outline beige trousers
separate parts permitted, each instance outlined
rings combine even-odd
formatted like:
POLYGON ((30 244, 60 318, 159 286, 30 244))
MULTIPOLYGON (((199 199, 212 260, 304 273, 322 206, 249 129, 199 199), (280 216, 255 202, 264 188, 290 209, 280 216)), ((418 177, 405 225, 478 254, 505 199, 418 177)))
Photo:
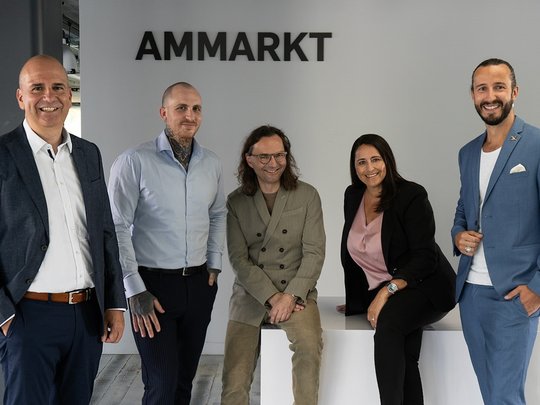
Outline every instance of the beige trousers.
MULTIPOLYGON (((292 358, 292 373, 294 405, 318 405, 319 375, 322 347, 322 332, 318 307, 315 301, 308 299, 304 311, 294 312, 288 321, 277 324, 278 327, 284 330, 290 343, 289 347, 293 353, 292 358)), ((260 328, 250 325, 234 321, 229 321, 226 334, 223 376, 223 388, 221 400, 221 405, 249 405, 249 394, 260 350, 260 328)))

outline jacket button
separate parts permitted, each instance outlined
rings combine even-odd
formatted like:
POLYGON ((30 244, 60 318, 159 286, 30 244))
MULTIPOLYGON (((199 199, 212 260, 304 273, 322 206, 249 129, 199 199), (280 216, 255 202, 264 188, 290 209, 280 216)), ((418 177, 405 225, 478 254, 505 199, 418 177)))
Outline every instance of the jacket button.
POLYGON ((286 280, 281 280, 281 284, 286 284, 286 280))
POLYGON ((41 250, 42 251, 44 252, 47 251, 48 247, 48 246, 44 244, 40 246, 41 250))
POLYGON ((262 269, 264 268, 264 265, 263 264, 259 264, 258 267, 262 269))
POLYGON ((283 229, 282 232, 284 234, 288 233, 287 232, 287 229, 283 229))
POLYGON ((33 279, 26 279, 25 282, 26 284, 30 285, 33 281, 33 279))
POLYGON ((266 248, 264 247, 260 250, 263 252, 267 251, 266 250, 266 248))
POLYGON ((280 267, 280 269, 284 269, 286 267, 282 264, 278 267, 280 267))
POLYGON ((284 248, 280 248, 279 251, 280 252, 284 252, 284 248))
POLYGON ((258 236, 256 237, 260 237, 263 235, 260 233, 255 234, 258 236))

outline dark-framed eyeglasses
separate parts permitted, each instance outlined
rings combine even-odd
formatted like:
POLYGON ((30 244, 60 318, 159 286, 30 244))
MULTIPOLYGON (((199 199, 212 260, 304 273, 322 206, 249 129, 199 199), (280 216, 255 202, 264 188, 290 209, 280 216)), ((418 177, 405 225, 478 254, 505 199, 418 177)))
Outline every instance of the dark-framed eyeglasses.
POLYGON ((257 158, 261 164, 267 164, 271 161, 272 157, 273 157, 276 162, 281 163, 285 162, 287 154, 287 152, 277 152, 279 153, 267 154, 255 154, 249 155, 257 158))

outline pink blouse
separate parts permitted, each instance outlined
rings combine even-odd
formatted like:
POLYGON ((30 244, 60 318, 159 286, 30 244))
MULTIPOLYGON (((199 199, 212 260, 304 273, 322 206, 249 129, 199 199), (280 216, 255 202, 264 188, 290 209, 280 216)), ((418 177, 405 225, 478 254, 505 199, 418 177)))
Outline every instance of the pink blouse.
POLYGON ((387 270, 382 251, 381 233, 383 217, 383 212, 367 225, 364 204, 364 199, 363 197, 348 235, 347 244, 348 251, 352 258, 363 270, 366 276, 369 286, 369 291, 379 286, 382 282, 389 281, 391 277, 387 270))

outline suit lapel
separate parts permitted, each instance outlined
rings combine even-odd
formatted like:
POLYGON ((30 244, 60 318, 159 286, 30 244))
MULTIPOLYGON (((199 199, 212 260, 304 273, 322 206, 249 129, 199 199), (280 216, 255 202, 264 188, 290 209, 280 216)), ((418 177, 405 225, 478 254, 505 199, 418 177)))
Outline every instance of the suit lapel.
POLYGON ((77 172, 84 202, 87 224, 93 223, 91 220, 91 212, 90 208, 95 200, 96 196, 92 196, 89 186, 89 177, 88 173, 87 160, 83 150, 76 137, 70 135, 72 143, 72 154, 73 162, 77 172))
POLYGON ((473 209, 476 214, 479 215, 480 209, 480 189, 479 178, 480 168, 481 150, 486 136, 485 132, 484 135, 477 138, 475 147, 472 149, 474 154, 471 158, 471 170, 468 171, 467 175, 469 178, 463 183, 472 185, 472 191, 473 197, 472 201, 473 205, 473 209))
POLYGON ((516 117, 515 122, 508 134, 506 139, 504 142, 489 181, 488 186, 484 200, 484 204, 487 199, 488 199, 493 188, 496 183, 501 175, 506 164, 514 149, 520 141, 521 137, 522 121, 516 117))
POLYGON ((278 191, 272 212, 272 214, 270 217, 264 199, 259 189, 260 196, 264 205, 265 211, 269 218, 269 220, 266 231, 262 246, 265 246, 268 241, 270 237, 274 232, 280 220, 286 204, 289 194, 290 193, 281 187, 278 191))
POLYGON ((390 219, 395 216, 397 221, 397 215, 395 215, 394 209, 390 208, 384 212, 384 214, 381 229, 381 242, 383 255, 386 266, 388 270, 390 270, 389 265, 389 247, 394 228, 394 220, 390 219))
POLYGON ((351 228, 362 200, 364 192, 364 189, 359 190, 354 188, 352 193, 351 191, 350 198, 351 202, 347 204, 346 208, 347 212, 345 214, 345 221, 347 228, 347 235, 350 229, 351 228))
POLYGON ((86 204, 87 198, 87 189, 85 180, 88 179, 86 163, 84 156, 84 152, 82 150, 75 137, 71 137, 72 143, 72 156, 75 168, 76 168, 79 179, 83 193, 83 197, 86 204))
POLYGON ((25 133, 21 125, 17 130, 17 136, 14 137, 12 142, 6 145, 11 154, 20 176, 30 196, 33 201, 42 220, 47 233, 49 232, 48 223, 48 217, 47 206, 42 184, 40 178, 36 163, 25 133))
POLYGON ((259 215, 262 220, 264 224, 264 225, 268 227, 268 223, 270 222, 270 215, 263 195, 259 188, 255 193, 254 198, 255 206, 259 215))

